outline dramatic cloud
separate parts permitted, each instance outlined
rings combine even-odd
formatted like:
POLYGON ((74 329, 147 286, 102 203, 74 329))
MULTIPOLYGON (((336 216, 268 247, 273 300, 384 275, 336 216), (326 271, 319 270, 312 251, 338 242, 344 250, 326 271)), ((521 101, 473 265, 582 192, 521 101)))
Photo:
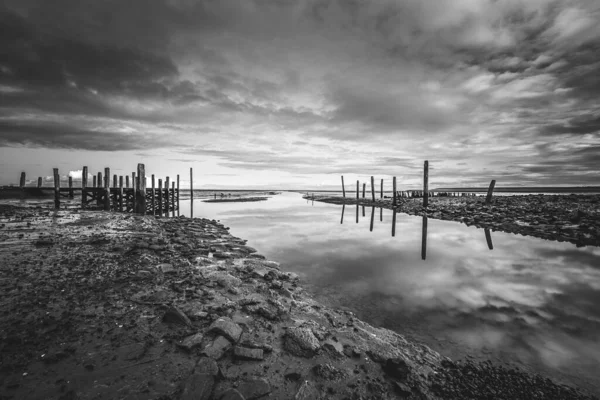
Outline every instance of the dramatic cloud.
POLYGON ((597 100, 600 90, 600 5, 594 0, 378 0, 369 2, 332 0, 220 0, 97 1, 85 0, 6 0, 0 8, 0 151, 27 154, 29 148, 74 149, 85 151, 140 151, 155 158, 167 151, 172 168, 184 168, 197 157, 212 162, 225 183, 243 185, 234 175, 245 170, 292 174, 298 178, 295 185, 308 186, 316 179, 336 187, 340 174, 403 176, 407 185, 417 184, 423 160, 431 160, 433 185, 476 184, 495 176, 501 185, 597 184, 597 166, 591 161, 597 154, 600 125, 597 100))

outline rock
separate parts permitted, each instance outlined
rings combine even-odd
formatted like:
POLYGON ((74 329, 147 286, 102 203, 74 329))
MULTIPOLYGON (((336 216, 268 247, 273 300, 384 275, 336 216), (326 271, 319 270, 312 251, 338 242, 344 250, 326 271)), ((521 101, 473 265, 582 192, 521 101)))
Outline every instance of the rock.
POLYGON ((313 372, 318 376, 326 380, 337 381, 346 378, 348 374, 342 370, 339 369, 330 364, 319 364, 313 367, 313 372))
POLYGON ((222 393, 222 394, 219 398, 219 400, 246 400, 242 394, 237 390, 231 388, 222 393))
POLYGON ((157 269, 161 271, 165 274, 170 274, 175 273, 177 272, 173 266, 172 264, 164 263, 156 266, 157 269))
POLYGON ((301 386, 295 396, 293 400, 316 400, 320 398, 320 394, 319 392, 310 381, 305 381, 301 386))
POLYGON ((207 374, 212 376, 216 376, 219 371, 218 365, 214 359, 207 357, 201 357, 198 361, 195 367, 194 372, 200 374, 207 374))
POLYGON ((265 379, 261 378, 247 381, 240 383, 237 389, 244 397, 246 400, 250 400, 257 399, 266 395, 271 392, 271 388, 269 384, 265 379))
POLYGON ((285 336, 284 348, 291 353, 297 356, 306 357, 308 358, 314 356, 320 347, 320 343, 309 328, 293 327, 294 328, 289 328, 285 336))
POLYGON ((337 356, 343 356, 344 354, 344 348, 342 344, 331 339, 327 339, 324 344, 323 347, 331 353, 337 356))
POLYGON ((197 333, 195 334, 187 337, 183 339, 184 340, 180 343, 180 347, 182 347, 188 350, 188 351, 193 349, 194 348, 201 346, 204 335, 201 333, 197 333))
POLYGON ((219 334, 224 336, 232 342, 235 343, 238 341, 242 333, 242 328, 237 324, 227 317, 220 317, 212 323, 207 332, 215 332, 219 334))
POLYGON ((229 273, 222 271, 214 271, 207 274, 206 277, 207 278, 217 282, 221 286, 226 288, 238 286, 242 283, 240 279, 229 274, 229 273))
POLYGON ((222 336, 219 336, 215 339, 203 349, 202 353, 211 358, 215 360, 219 360, 232 346, 229 340, 222 336))
POLYGON ((165 313, 163 317, 163 321, 169 323, 175 323, 188 326, 192 325, 190 320, 181 310, 176 307, 170 307, 165 313))
POLYGON ((412 392, 411 388, 407 385, 403 383, 399 382, 395 382, 394 385, 394 389, 397 394, 402 398, 407 398, 411 396, 412 392))
POLYGON ((209 400, 214 384, 214 376, 207 374, 194 373, 187 378, 183 385, 183 389, 182 394, 180 398, 182 400, 209 400))
POLYGON ((404 360, 400 358, 396 358, 392 359, 388 359, 383 367, 384 372, 393 378, 398 379, 402 381, 405 381, 410 373, 410 368, 404 360))
POLYGON ((255 360, 259 361, 264 359, 263 350, 261 349, 236 346, 234 349, 234 356, 239 359, 244 360, 255 360))

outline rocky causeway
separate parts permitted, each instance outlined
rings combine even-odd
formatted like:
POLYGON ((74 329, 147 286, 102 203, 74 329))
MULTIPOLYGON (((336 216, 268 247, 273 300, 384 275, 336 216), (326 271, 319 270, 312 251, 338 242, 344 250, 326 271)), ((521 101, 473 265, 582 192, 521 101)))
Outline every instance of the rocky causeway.
MULTIPOLYGON (((485 362, 450 360, 420 343, 409 341, 399 333, 369 325, 355 317, 352 312, 333 309, 315 302, 294 273, 282 270, 277 262, 268 260, 217 221, 199 218, 161 218, 94 211, 48 209, 0 204, 0 399, 276 399, 593 399, 593 395, 520 370, 485 362)), ((536 202, 533 196, 519 210, 519 221, 504 215, 517 212, 510 199, 497 198, 491 207, 468 201, 443 204, 432 199, 427 215, 444 219, 467 218, 462 222, 510 231, 514 226, 537 227, 532 231, 587 245, 598 245, 598 197, 587 196, 576 209, 558 212, 559 204, 536 202), (530 216, 533 209, 545 210, 530 216)), ((415 201, 404 201, 397 210, 417 214, 424 212, 415 201)), ((387 199, 375 203, 389 208, 387 199)))

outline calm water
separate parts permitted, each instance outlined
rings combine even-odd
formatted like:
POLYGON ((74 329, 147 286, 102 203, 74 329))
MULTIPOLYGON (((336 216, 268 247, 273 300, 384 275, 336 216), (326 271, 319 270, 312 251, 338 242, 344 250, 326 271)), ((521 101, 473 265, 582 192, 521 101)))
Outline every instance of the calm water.
MULTIPOLYGON (((283 193, 263 202, 251 203, 212 203, 194 202, 194 216, 218 219, 231 228, 232 234, 249 240, 248 244, 269 258, 280 262, 283 269, 298 273, 308 289, 322 302, 354 311, 363 319, 423 341, 443 354, 459 359, 467 354, 513 364, 525 369, 544 372, 561 381, 583 386, 599 394, 597 372, 600 368, 600 247, 577 248, 573 245, 492 231, 487 238, 484 230, 451 222, 397 214, 393 237, 393 211, 359 207, 354 205, 342 206, 306 201, 297 193, 283 193)), ((189 201, 184 201, 181 212, 189 217, 189 201)))

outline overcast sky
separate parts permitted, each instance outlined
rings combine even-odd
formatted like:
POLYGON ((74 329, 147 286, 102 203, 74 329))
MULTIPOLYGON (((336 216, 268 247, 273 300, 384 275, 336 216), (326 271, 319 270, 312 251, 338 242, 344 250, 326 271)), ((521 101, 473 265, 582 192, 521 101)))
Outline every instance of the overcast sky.
POLYGON ((400 186, 419 187, 424 159, 430 161, 430 187, 484 185, 497 178, 498 185, 600 185, 600 2, 596 0, 162 0, 3 0, 0 10, 0 184, 17 183, 20 171, 26 171, 29 179, 51 175, 53 166, 63 175, 87 165, 93 174, 108 165, 115 174, 129 174, 142 161, 148 172, 162 176, 182 174, 182 186, 187 187, 190 167, 194 167, 194 187, 339 188, 342 173, 350 186, 372 175, 377 179, 398 176, 400 186))

